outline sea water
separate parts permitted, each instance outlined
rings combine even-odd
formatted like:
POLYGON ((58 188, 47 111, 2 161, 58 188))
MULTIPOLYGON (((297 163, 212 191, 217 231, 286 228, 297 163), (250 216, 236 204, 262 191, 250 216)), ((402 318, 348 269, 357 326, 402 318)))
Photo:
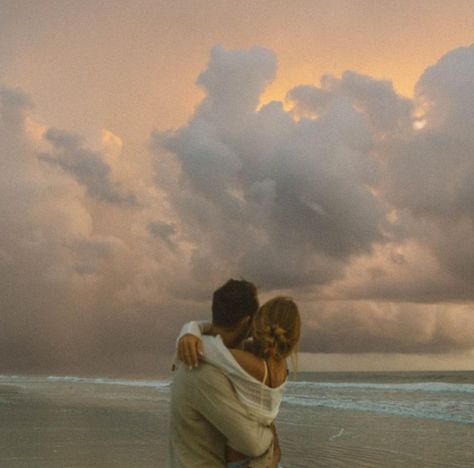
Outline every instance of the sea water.
POLYGON ((474 372, 409 372, 401 373, 391 372, 389 373, 303 373, 287 384, 284 400, 288 405, 307 407, 316 407, 362 411, 391 415, 441 420, 474 425, 474 372))

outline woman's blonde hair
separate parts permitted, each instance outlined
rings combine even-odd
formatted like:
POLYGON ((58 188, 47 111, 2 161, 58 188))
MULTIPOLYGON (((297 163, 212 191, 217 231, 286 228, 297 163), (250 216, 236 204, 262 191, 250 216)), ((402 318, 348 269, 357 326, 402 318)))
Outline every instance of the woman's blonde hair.
MULTIPOLYGON (((292 355, 296 355, 296 350, 301 331, 301 320, 298 308, 293 300, 287 297, 279 296, 268 301, 260 307, 254 316, 251 328, 251 334, 253 338, 256 354, 264 358, 274 357, 277 359, 284 359, 292 355)), ((293 360, 293 366, 296 367, 296 362, 293 360)))

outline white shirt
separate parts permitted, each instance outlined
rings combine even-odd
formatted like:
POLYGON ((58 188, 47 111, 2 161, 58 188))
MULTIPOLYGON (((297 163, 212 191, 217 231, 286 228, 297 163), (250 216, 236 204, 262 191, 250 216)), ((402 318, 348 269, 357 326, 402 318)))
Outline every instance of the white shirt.
POLYGON ((286 382, 276 388, 271 388, 256 379, 245 371, 239 364, 225 345, 219 335, 215 336, 202 335, 202 333, 210 328, 209 322, 190 322, 184 325, 177 340, 186 334, 191 334, 201 339, 203 344, 203 360, 220 369, 230 380, 236 392, 238 397, 246 407, 250 417, 265 425, 271 424, 276 417, 280 407, 284 387, 286 382))

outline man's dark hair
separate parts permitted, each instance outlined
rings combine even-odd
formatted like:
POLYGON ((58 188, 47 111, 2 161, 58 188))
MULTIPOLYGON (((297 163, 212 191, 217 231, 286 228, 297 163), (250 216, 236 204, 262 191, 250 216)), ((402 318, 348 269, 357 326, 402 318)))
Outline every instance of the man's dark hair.
POLYGON ((212 321, 214 325, 225 327, 231 327, 237 324, 243 318, 248 316, 252 317, 258 308, 257 289, 254 284, 244 280, 238 280, 230 279, 222 286, 215 291, 213 295, 212 310, 212 321))

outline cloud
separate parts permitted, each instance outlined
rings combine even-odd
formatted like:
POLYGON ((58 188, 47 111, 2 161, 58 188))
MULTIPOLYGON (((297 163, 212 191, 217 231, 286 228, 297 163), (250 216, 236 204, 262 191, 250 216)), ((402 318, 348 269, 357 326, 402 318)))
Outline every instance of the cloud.
POLYGON ((340 79, 331 75, 322 75, 320 82, 320 87, 309 85, 299 85, 289 91, 287 95, 287 101, 293 103, 293 112, 299 116, 315 117, 324 114, 334 101, 344 96, 349 98, 351 105, 363 113, 363 115, 378 134, 390 133, 405 128, 411 124, 411 116, 413 109, 413 104, 411 100, 397 94, 389 80, 379 80, 348 70, 343 73, 340 79))
POLYGON ((148 224, 147 228, 151 235, 155 237, 158 237, 164 240, 169 247, 173 250, 175 249, 175 245, 171 237, 176 233, 176 226, 160 221, 156 221, 148 224))
POLYGON ((98 200, 113 203, 136 205, 137 201, 135 195, 131 193, 125 195, 120 193, 119 188, 117 183, 113 183, 110 176, 111 170, 110 166, 106 163, 100 153, 88 149, 83 146, 84 140, 80 135, 54 128, 49 128, 44 136, 53 146, 55 152, 51 153, 41 153, 37 156, 40 160, 59 167, 67 173, 73 176, 81 185, 85 186, 89 195, 98 200))
POLYGON ((99 152, 86 149, 84 139, 76 134, 56 129, 39 132, 41 126, 32 119, 33 100, 21 89, 4 86, 0 91, 0 216, 2 223, 0 234, 0 294, 2 298, 0 320, 0 366, 2 372, 151 372, 156 370, 160 347, 170 351, 180 325, 173 319, 178 309, 183 317, 200 312, 200 304, 189 304, 174 298, 167 291, 167 281, 176 283, 175 270, 179 276, 183 266, 170 253, 167 239, 152 238, 145 227, 161 215, 159 204, 153 204, 159 197, 143 179, 138 189, 149 206, 140 207, 130 203, 122 193, 133 193, 129 185, 119 193, 99 152), (46 164, 36 155, 44 154, 50 141, 55 147, 51 156, 65 165, 68 171, 58 171, 54 164, 46 164), (88 186, 85 192, 80 185, 88 186))
POLYGON ((420 353, 441 354, 456 351, 471 350, 474 346, 474 308, 473 304, 460 307, 456 304, 431 305, 411 304, 396 304, 384 302, 362 301, 321 301, 313 304, 306 311, 307 325, 301 346, 305 352, 328 353, 420 353))
POLYGON ((457 353, 474 347, 474 282, 473 190, 474 160, 473 114, 474 46, 453 50, 421 74, 413 100, 397 94, 390 82, 346 70, 340 77, 324 75, 318 85, 302 84, 288 91, 286 102, 259 103, 263 94, 277 74, 276 53, 263 47, 231 51, 219 45, 212 49, 209 62, 196 81, 206 94, 186 124, 176 130, 153 130, 148 145, 151 153, 137 157, 116 134, 102 128, 102 147, 94 150, 80 134, 34 121, 32 98, 19 88, 0 87, 0 220, 0 288, 1 304, 0 363, 3 370, 58 370, 92 372, 153 372, 159 355, 171 356, 175 336, 183 320, 208 317, 211 292, 229 277, 244 277, 255 282, 264 298, 282 292, 295 297, 306 320, 302 351, 330 353, 457 353))
POLYGON ((15 132, 21 129, 27 111, 33 108, 33 103, 29 95, 24 92, 21 88, 13 88, 2 86, 0 88, 0 101, 2 108, 2 115, 3 131, 5 132, 9 130, 15 132))
POLYGON ((427 120, 427 128, 443 130, 452 135, 459 136, 461 140, 472 139, 471 124, 474 119, 474 112, 472 105, 474 98, 474 91, 472 85, 474 74, 474 46, 470 45, 452 50, 439 59, 437 63, 427 68, 421 76, 415 87, 415 101, 421 112, 421 117, 427 120))
POLYGON ((274 52, 263 47, 253 46, 249 51, 241 50, 228 51, 220 43, 212 48, 208 68, 198 76, 196 83, 206 91, 207 95, 196 111, 196 119, 205 120, 215 124, 225 126, 229 129, 236 124, 242 123, 248 113, 253 111, 259 103, 259 99, 266 86, 275 78, 277 65, 274 52))
MULTIPOLYGON (((474 191, 472 185, 474 174, 474 139, 472 131, 474 124, 474 94, 472 84, 474 80, 474 45, 451 51, 423 73, 416 86, 415 101, 419 118, 424 122, 422 128, 406 136, 397 135, 380 145, 379 153, 384 162, 386 177, 380 188, 384 197, 400 212, 405 212, 405 216, 414 218, 411 224, 415 227, 409 234, 421 244, 427 245, 442 269, 456 278, 459 289, 464 288, 464 295, 474 298, 473 278, 474 266, 472 224, 474 217, 474 191)), ((450 294, 450 288, 446 288, 446 295, 450 294)))
POLYGON ((157 169, 164 158, 175 160, 178 190, 168 188, 168 197, 182 232, 192 246, 191 268, 194 276, 208 281, 239 274, 254 279, 263 289, 299 291, 318 301, 325 297, 333 300, 326 319, 308 334, 314 339, 305 341, 308 350, 330 352, 436 352, 473 347, 470 338, 455 339, 460 329, 454 326, 446 336, 440 331, 450 316, 470 327, 474 318, 469 307, 457 316, 455 311, 473 299, 472 191, 470 184, 473 162, 471 106, 473 46, 450 52, 421 76, 414 100, 398 95, 390 82, 346 70, 340 78, 324 74, 319 85, 299 85, 288 91, 286 112, 280 102, 271 102, 259 108, 255 92, 263 92, 270 79, 264 66, 256 74, 248 75, 248 95, 254 96, 236 104, 236 95, 246 94, 244 78, 235 86, 233 76, 247 76, 239 67, 250 68, 256 50, 227 51, 220 46, 212 52, 207 71, 200 75, 214 78, 204 82, 206 96, 188 123, 174 132, 154 132, 152 139, 157 169), (434 323, 434 333, 423 341, 415 337, 424 333, 419 318, 434 323), (371 329, 370 315, 376 308, 379 326, 371 329), (360 300, 373 302, 365 313, 360 306, 360 300), (345 323, 355 322, 359 328, 345 331, 345 323), (415 334, 406 334, 404 323, 414 326, 415 334), (431 303, 446 304, 437 310, 431 303), (389 313, 390 307, 400 310, 395 314, 389 313))
MULTIPOLYGON (((356 109, 347 95, 334 95, 318 119, 294 121, 280 103, 274 102, 257 109, 259 96, 274 76, 274 57, 271 51, 254 47, 248 51, 227 51, 220 45, 213 49, 208 69, 199 76, 198 84, 205 87, 207 94, 186 126, 174 132, 158 133, 152 135, 159 160, 164 150, 173 153, 180 166, 180 189, 167 194, 172 207, 183 222, 181 227, 191 239, 200 239, 192 260, 196 275, 212 278, 238 274, 251 277, 264 288, 292 287, 302 284, 325 284, 342 275, 345 262, 350 256, 370 251, 374 242, 384 242, 385 208, 371 191, 371 186, 377 179, 378 166, 370 152, 373 142, 373 130, 362 113, 356 109)), ((301 95, 296 107, 301 104, 301 95)))

